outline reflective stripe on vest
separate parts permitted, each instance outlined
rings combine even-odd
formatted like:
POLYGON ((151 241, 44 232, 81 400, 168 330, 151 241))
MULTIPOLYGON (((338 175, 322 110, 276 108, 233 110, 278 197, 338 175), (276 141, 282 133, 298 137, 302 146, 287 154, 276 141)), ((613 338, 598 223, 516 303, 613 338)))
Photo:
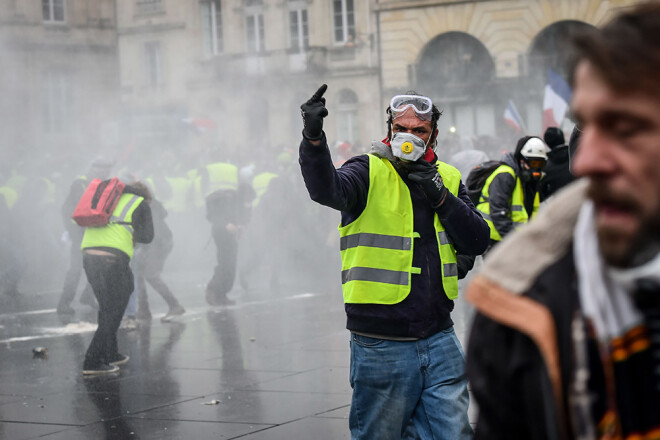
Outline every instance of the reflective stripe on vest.
MULTIPOLYGON (((521 180, 510 166, 502 164, 492 173, 485 182, 479 204, 477 205, 477 209, 487 223, 490 229, 490 238, 496 241, 500 241, 502 237, 495 227, 491 215, 489 192, 489 188, 495 177, 502 173, 509 173, 516 181, 515 187, 510 200, 510 211, 508 215, 516 229, 529 222, 529 217, 524 206, 524 194, 521 180)), ((532 217, 537 213, 540 203, 538 191, 535 196, 532 217)))
POLYGON ((90 227, 86 228, 81 245, 81 249, 96 247, 105 247, 114 248, 120 250, 132 258, 133 254, 133 237, 132 216, 135 210, 144 199, 134 194, 122 194, 119 201, 112 214, 107 225, 99 227, 90 227))
MULTIPOLYGON (((411 275, 421 273, 421 269, 412 266, 414 239, 420 236, 413 229, 413 208, 409 189, 388 160, 369 155, 369 172, 370 176, 368 202, 362 214, 350 224, 339 227, 340 235, 340 248, 342 260, 342 284, 345 303, 382 304, 397 304, 410 295, 411 275)), ((458 294, 458 284, 456 252, 436 213, 433 219, 441 262, 443 288, 449 299, 455 299, 458 294)), ((460 183, 460 172, 453 167, 438 161, 437 166, 445 185, 456 196, 460 183)))

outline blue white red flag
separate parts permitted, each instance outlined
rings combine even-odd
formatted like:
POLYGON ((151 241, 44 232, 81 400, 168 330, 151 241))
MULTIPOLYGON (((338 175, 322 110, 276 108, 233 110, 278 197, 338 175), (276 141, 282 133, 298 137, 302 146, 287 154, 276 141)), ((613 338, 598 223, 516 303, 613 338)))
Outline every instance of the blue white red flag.
POLYGON ((569 86, 563 78, 551 69, 548 69, 548 81, 545 87, 543 106, 543 134, 547 128, 551 126, 560 127, 568 108, 571 98, 572 92, 569 86))
POLYGON ((515 105, 512 100, 509 100, 507 107, 504 113, 504 119, 506 123, 514 129, 516 133, 520 133, 523 125, 522 120, 518 111, 515 105))

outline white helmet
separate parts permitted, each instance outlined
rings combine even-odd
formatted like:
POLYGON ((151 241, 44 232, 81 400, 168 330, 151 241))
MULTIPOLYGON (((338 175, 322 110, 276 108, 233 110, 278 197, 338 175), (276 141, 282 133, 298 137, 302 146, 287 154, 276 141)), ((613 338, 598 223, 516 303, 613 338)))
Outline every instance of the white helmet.
POLYGON ((521 147, 520 153, 523 159, 540 159, 547 160, 547 149, 546 145, 543 140, 537 137, 532 137, 521 147))

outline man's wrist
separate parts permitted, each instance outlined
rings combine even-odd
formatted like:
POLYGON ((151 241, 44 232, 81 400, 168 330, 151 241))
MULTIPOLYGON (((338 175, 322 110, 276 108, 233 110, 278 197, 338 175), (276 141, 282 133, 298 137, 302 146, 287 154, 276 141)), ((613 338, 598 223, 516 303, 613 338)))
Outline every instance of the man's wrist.
POLYGON ((433 205, 432 206, 433 209, 436 210, 442 207, 446 200, 447 199, 448 191, 445 191, 443 195, 441 196, 441 200, 433 205))

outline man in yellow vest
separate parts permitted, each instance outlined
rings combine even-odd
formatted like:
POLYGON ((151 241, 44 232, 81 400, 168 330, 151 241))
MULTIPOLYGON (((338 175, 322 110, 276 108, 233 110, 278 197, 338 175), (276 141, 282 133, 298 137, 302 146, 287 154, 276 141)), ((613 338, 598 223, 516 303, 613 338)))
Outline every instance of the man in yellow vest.
POLYGON ((430 98, 412 92, 393 97, 388 108, 388 136, 384 141, 374 143, 370 154, 354 156, 338 169, 334 168, 323 130, 323 118, 328 114, 323 96, 327 86, 323 85, 312 98, 301 106, 304 123, 303 138, 300 147, 300 163, 307 190, 314 201, 341 211, 340 244, 342 263, 342 283, 348 329, 351 333, 351 384, 353 392, 349 421, 352 439, 395 439, 406 438, 469 439, 472 434, 467 413, 469 401, 462 348, 454 332, 450 313, 458 293, 459 268, 456 257, 457 252, 472 255, 483 253, 488 244, 488 227, 471 202, 457 169, 437 160, 432 148, 438 135, 437 122, 441 114, 430 98))
POLYGON ((543 140, 535 136, 526 136, 519 139, 515 151, 504 155, 501 165, 489 176, 484 185, 477 208, 487 222, 490 228, 491 245, 498 243, 507 234, 526 223, 537 213, 540 204, 539 193, 539 182, 543 176, 543 170, 547 162, 547 148, 543 140))
POLYGON ((215 162, 199 169, 200 190, 205 196, 204 200, 206 205, 206 218, 212 225, 212 236, 215 242, 217 263, 212 277, 206 286, 205 297, 208 304, 214 306, 231 305, 235 302, 227 297, 234 285, 237 268, 238 246, 240 236, 248 221, 254 193, 250 185, 239 179, 239 170, 235 165, 224 162, 215 162))
POLYGON ((83 366, 83 375, 100 375, 114 373, 119 370, 118 365, 128 362, 128 356, 118 352, 116 335, 130 296, 134 289, 133 274, 129 265, 134 253, 134 243, 150 243, 154 236, 152 216, 149 204, 151 196, 143 184, 138 188, 127 185, 124 190, 108 224, 104 226, 86 228, 81 245, 83 257, 83 266, 88 280, 91 285, 99 305, 98 318, 98 327, 86 353, 83 366))

